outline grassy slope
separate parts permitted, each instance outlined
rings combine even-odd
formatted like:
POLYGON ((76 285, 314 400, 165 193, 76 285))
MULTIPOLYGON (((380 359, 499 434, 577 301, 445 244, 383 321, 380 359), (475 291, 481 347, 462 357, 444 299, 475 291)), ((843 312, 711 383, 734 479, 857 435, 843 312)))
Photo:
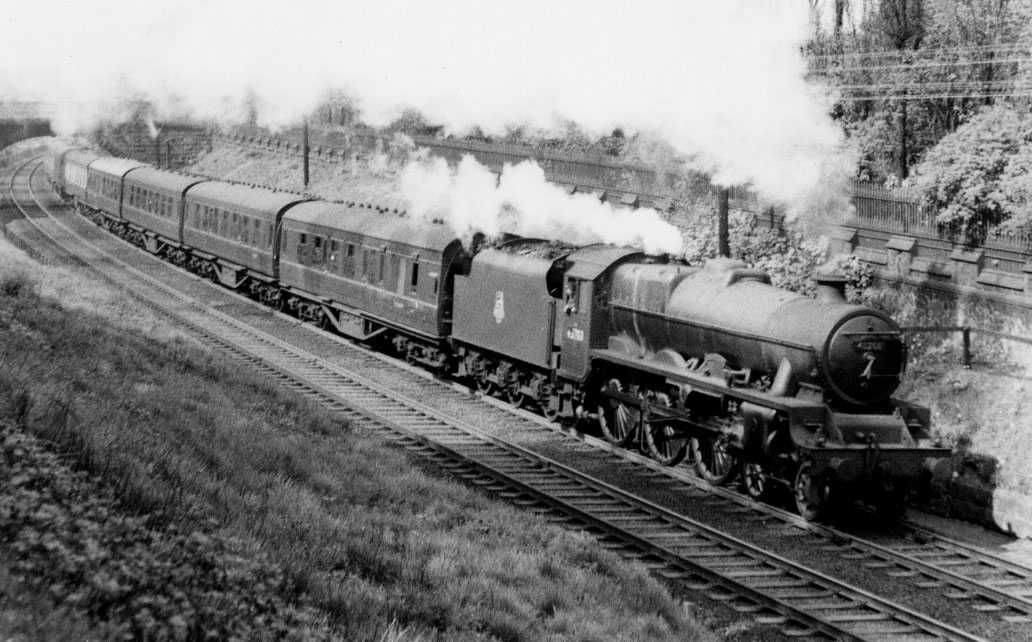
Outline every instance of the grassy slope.
MULTIPOLYGON (((59 640, 103 621, 115 630, 202 631, 211 626, 237 626, 246 633, 250 614, 265 616, 264 630, 315 638, 331 633, 349 639, 705 639, 710 638, 640 566, 625 564, 584 536, 554 528, 536 518, 490 502, 478 493, 425 475, 404 456, 357 427, 340 424, 318 410, 183 340, 123 297, 64 269, 42 268, 0 242, 0 419, 52 444, 96 477, 71 485, 95 484, 93 492, 36 493, 54 474, 37 476, 3 532, 5 550, 21 550, 21 574, 66 588, 52 594, 57 611, 33 601, 30 607, 53 615, 56 631, 37 635, 59 640), (112 502, 97 505, 102 536, 89 540, 102 551, 87 550, 74 524, 84 506, 108 492, 112 502), (41 292, 68 298, 74 313, 36 295, 41 292), (212 594, 231 598, 212 615, 212 594), (193 581, 212 574, 215 584, 193 581), (188 568, 185 579, 170 569, 188 568), (76 606, 65 618, 61 607, 76 606)), ((38 621, 3 599, 0 614, 23 612, 22 621, 38 621)))

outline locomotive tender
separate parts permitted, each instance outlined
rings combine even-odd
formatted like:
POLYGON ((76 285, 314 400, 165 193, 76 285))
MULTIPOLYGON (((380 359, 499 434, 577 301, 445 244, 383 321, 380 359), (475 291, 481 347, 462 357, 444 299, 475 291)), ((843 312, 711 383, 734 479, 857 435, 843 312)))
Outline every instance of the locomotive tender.
POLYGON ((773 287, 766 274, 722 258, 699 267, 629 248, 598 245, 578 248, 546 240, 512 238, 489 246, 479 234, 468 247, 443 225, 418 221, 368 205, 322 201, 292 193, 189 176, 68 146, 54 146, 48 166, 55 187, 85 215, 159 256, 275 307, 352 338, 381 345, 440 374, 467 380, 481 391, 538 409, 552 419, 596 424, 605 438, 617 445, 638 447, 663 464, 674 465, 689 456, 699 474, 719 484, 741 476, 746 491, 760 499, 776 488, 789 489, 797 510, 811 520, 857 496, 898 515, 914 482, 942 464, 950 451, 932 445, 928 410, 893 398, 905 366, 906 350, 898 325, 879 311, 847 303, 835 278, 824 278, 816 300, 773 287))

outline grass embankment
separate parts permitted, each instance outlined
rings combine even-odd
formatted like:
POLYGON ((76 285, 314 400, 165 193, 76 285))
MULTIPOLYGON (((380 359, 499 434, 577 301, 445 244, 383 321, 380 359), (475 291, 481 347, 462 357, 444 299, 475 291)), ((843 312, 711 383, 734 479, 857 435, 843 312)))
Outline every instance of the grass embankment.
POLYGON ((563 531, 456 484, 427 476, 408 457, 355 426, 343 424, 302 400, 160 328, 156 319, 130 317, 131 301, 63 271, 35 265, 0 242, 0 535, 8 560, 0 559, 0 626, 17 635, 42 639, 100 638, 195 639, 328 638, 366 640, 713 639, 639 566, 627 564, 584 535, 563 531), (68 311, 39 292, 77 292, 79 311, 68 311), (154 331, 172 338, 153 340, 154 331))

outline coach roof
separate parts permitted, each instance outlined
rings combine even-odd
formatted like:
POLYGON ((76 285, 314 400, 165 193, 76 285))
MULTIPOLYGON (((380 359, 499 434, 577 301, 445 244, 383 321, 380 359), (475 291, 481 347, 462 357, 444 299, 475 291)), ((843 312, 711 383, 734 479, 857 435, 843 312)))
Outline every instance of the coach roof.
POLYGON ((82 148, 71 148, 64 151, 64 158, 66 163, 71 161, 81 165, 88 165, 90 162, 103 157, 95 151, 82 148))
POLYGON ((202 177, 190 176, 146 166, 131 170, 126 176, 126 182, 142 184, 146 187, 156 188, 181 195, 188 187, 209 180, 202 177))
POLYGON ((190 188, 187 194, 187 199, 196 199, 227 208, 241 208, 269 213, 275 215, 290 204, 305 200, 308 198, 299 194, 287 192, 280 192, 268 189, 218 181, 206 181, 198 184, 190 188))
POLYGON ((371 238, 395 243, 441 250, 457 239, 457 234, 446 225, 426 222, 422 220, 387 212, 382 212, 343 204, 320 201, 312 201, 292 206, 284 217, 284 222, 293 222, 312 225, 359 234, 371 238))
POLYGON ((133 169, 148 166, 145 164, 135 160, 113 157, 100 157, 89 164, 90 171, 97 171, 111 175, 121 177, 133 169))

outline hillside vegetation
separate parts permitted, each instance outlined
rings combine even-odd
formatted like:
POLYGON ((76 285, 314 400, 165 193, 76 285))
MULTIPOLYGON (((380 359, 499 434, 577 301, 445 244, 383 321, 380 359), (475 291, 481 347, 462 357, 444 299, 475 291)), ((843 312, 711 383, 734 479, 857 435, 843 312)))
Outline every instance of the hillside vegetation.
POLYGON ((641 566, 625 563, 586 536, 552 527, 538 518, 492 502, 479 493, 425 474, 420 465, 357 425, 348 425, 188 341, 151 318, 125 315, 132 301, 61 268, 42 267, 0 242, 0 551, 0 625, 17 639, 330 639, 371 640, 714 639, 641 566), (40 293, 76 292, 75 312, 40 293))

